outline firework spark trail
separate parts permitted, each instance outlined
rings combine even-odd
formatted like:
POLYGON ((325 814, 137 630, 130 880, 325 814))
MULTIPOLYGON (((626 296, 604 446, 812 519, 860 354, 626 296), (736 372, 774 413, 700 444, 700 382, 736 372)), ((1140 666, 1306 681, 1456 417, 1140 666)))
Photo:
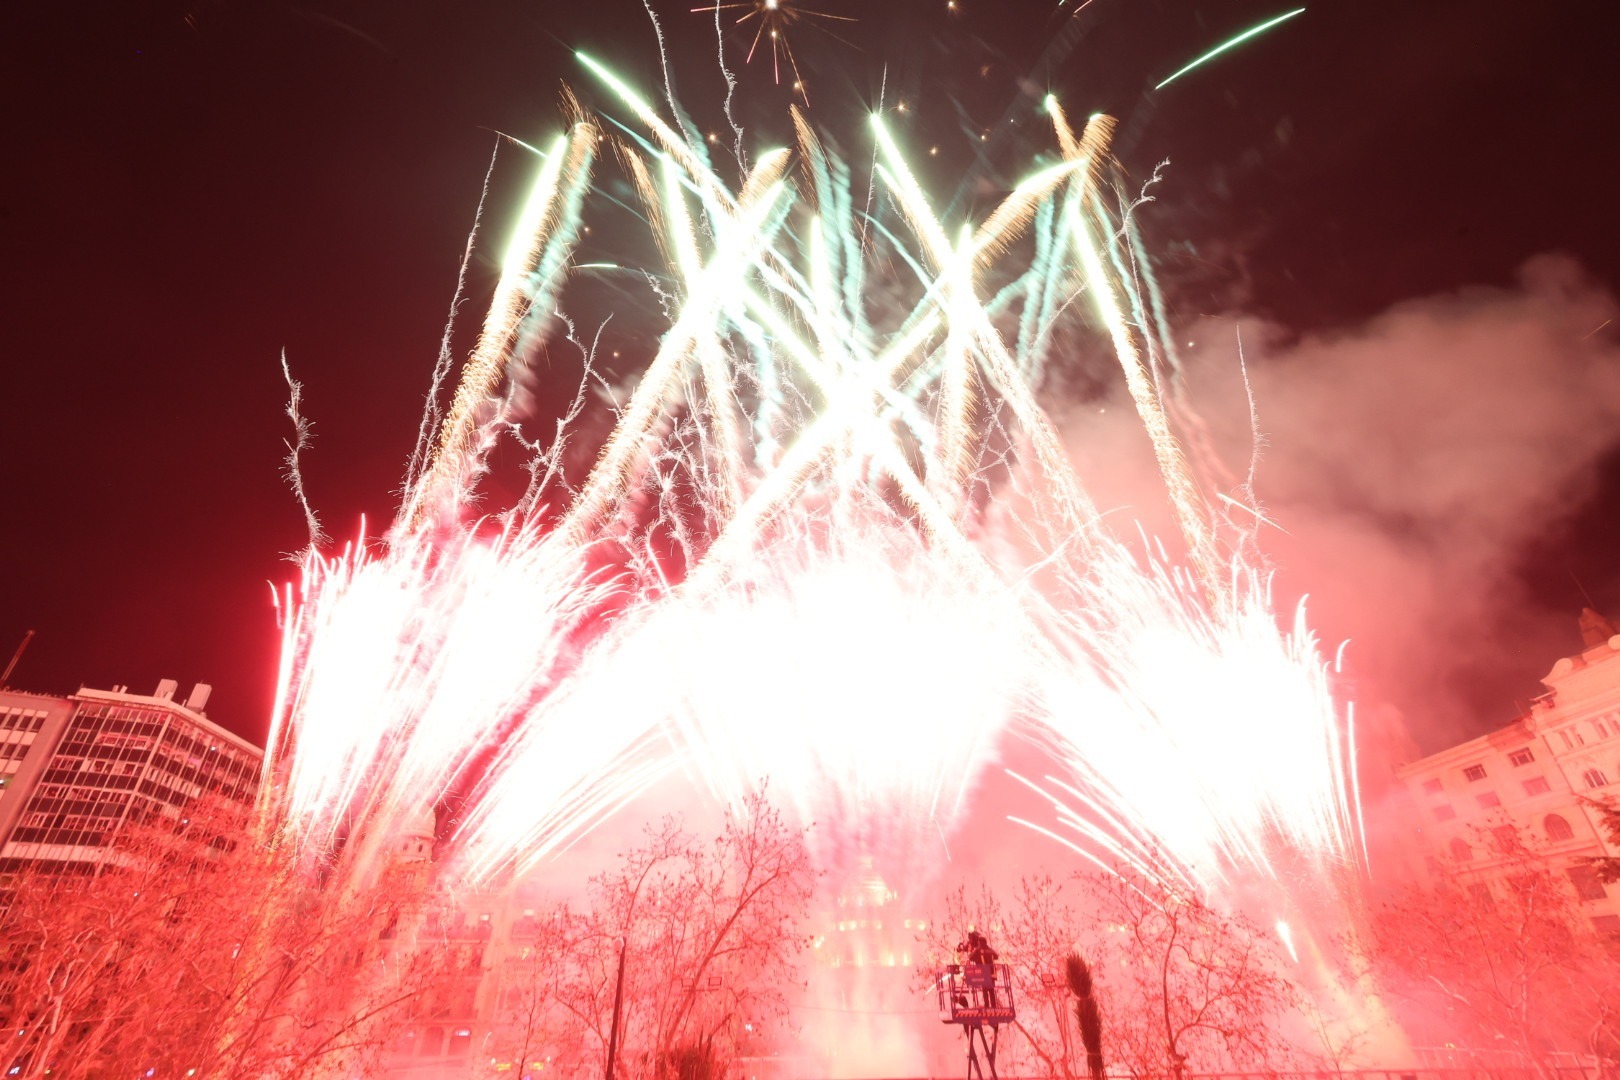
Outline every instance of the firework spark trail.
POLYGON ((1325 865, 1354 859, 1355 788, 1327 678, 1304 624, 1279 628, 1258 572, 1220 560, 1213 525, 1189 472, 1126 314, 1148 306, 1097 247, 1108 122, 1094 119, 1078 137, 1052 109, 1065 160, 1020 184, 982 224, 951 241, 894 138, 875 120, 877 176, 915 239, 914 249, 876 218, 855 220, 846 170, 796 118, 816 214, 805 212, 786 173, 787 153, 766 153, 734 192, 695 147, 617 76, 580 57, 643 125, 661 154, 655 169, 622 146, 681 294, 670 325, 578 493, 553 523, 541 512, 512 516, 493 539, 458 522, 495 428, 483 413, 528 346, 520 315, 547 319, 574 241, 595 132, 583 124, 550 152, 438 445, 379 555, 357 545, 335 560, 310 559, 301 593, 281 598, 285 644, 271 755, 285 775, 284 811, 311 849, 346 842, 358 866, 385 841, 389 822, 440 794, 486 749, 483 781, 458 833, 458 867, 474 881, 554 852, 682 766, 730 801, 767 778, 807 820, 835 821, 841 837, 899 852, 916 835, 947 832, 1003 730, 1016 729, 1048 749, 1065 775, 1032 785, 1052 801, 1060 835, 1149 872, 1218 885, 1230 872, 1272 874, 1278 845, 1325 865), (1080 279, 1123 365, 1191 554, 1185 571, 1165 557, 1142 561, 1108 536, 1029 380, 1040 363, 1020 350, 1048 340, 1080 279), (912 269, 912 297, 881 312, 866 300, 865 268, 880 258, 912 269), (996 541, 969 493, 990 488, 1015 543, 996 541), (628 560, 612 582, 584 571, 603 544, 628 560), (671 537, 686 565, 671 582, 656 553, 655 535, 671 537), (1241 738, 1209 709, 1241 700, 1241 738), (1032 230, 1033 264, 1009 266, 1032 230), (1001 334, 1002 317, 1018 322, 1017 350, 1001 334), (1274 752, 1236 756, 1261 740, 1274 752))
POLYGON ((1279 627, 1265 582, 1252 570, 1235 564, 1222 610, 1211 613, 1204 598, 1205 583, 1156 559, 1145 564, 1122 547, 1111 544, 1085 568, 1085 580, 1069 580, 1067 602, 1052 610, 1052 637, 1065 646, 1066 665, 1044 672, 1040 699, 1053 711, 1046 722, 1058 756, 1070 766, 1067 798, 1052 799, 1064 826, 1143 870, 1170 870, 1208 889, 1236 869, 1249 868, 1274 877, 1273 848, 1313 853, 1328 863, 1351 864, 1361 856, 1347 740, 1328 680, 1300 607, 1288 632, 1279 627), (1241 717, 1241 738, 1222 719, 1241 717))
POLYGON ((1305 8, 1301 7, 1284 13, 1247 30, 1223 42, 1178 70, 1157 84, 1153 90, 1159 90, 1181 76, 1246 41, 1304 12, 1305 8))
MULTIPOLYGON (((531 526, 511 526, 488 540, 467 529, 436 544, 395 542, 379 555, 363 542, 349 545, 338 558, 308 560, 299 597, 284 601, 285 657, 298 657, 298 669, 285 674, 270 748, 285 765, 283 814, 296 825, 296 841, 316 854, 343 840, 356 871, 365 872, 378 845, 387 843, 387 826, 369 824, 412 819, 432 804, 506 719, 549 690, 567 656, 566 640, 591 610, 606 600, 613 585, 587 574, 582 552, 531 526)), ((571 741, 552 730, 557 749, 603 731, 599 726, 571 741)))
POLYGON ((434 367, 417 436, 406 470, 402 491, 411 491, 420 483, 423 469, 431 459, 434 442, 439 433, 443 418, 439 400, 441 391, 454 365, 452 338, 456 320, 464 299, 468 274, 479 235, 500 146, 498 141, 487 167, 476 212, 463 252, 445 326, 441 337, 437 362, 434 367))
POLYGON ((482 464, 482 452, 475 450, 477 431, 492 419, 480 413, 488 409, 518 347, 517 336, 525 312, 554 293, 578 232, 577 204, 587 185, 597 132, 581 123, 570 134, 558 137, 545 157, 543 167, 529 195, 501 266, 501 274, 477 347, 464 368, 449 411, 440 428, 438 447, 423 475, 407 494, 407 506, 400 519, 412 528, 437 511, 455 512, 482 464), (539 272, 540 282, 529 280, 539 272))
POLYGON ((307 450, 312 437, 312 424, 301 412, 302 384, 293 377, 284 351, 281 357, 282 374, 288 387, 289 397, 285 411, 294 428, 294 439, 285 443, 289 452, 284 460, 284 474, 305 517, 310 548, 316 548, 327 539, 314 510, 308 500, 301 469, 301 456, 307 450))
MULTIPOLYGON (((936 378, 965 384, 979 343, 992 343, 987 362, 995 385, 1008 387, 1013 410, 1031 422, 1042 459, 1060 472, 1066 469, 1058 442, 1022 379, 1009 371, 1010 361, 972 292, 972 263, 1005 245, 1007 236, 1030 222, 1030 208, 1077 169, 1073 163, 1043 171, 1019 186, 978 231, 971 246, 952 249, 913 180, 905 185, 905 200, 913 226, 934 249, 954 280, 948 288, 928 287, 921 307, 900 322, 912 324, 877 355, 852 355, 869 337, 856 331, 863 321, 849 306, 859 291, 834 289, 827 251, 837 248, 822 241, 821 218, 811 224, 809 248, 810 268, 795 275, 783 259, 757 267, 774 293, 812 327, 814 340, 803 342, 774 307, 749 290, 749 314, 767 324, 778 344, 827 398, 820 416, 799 433, 788 452, 718 539, 706 564, 724 567, 737 552, 746 552, 768 516, 798 494, 823 455, 859 434, 864 445, 879 448, 893 445, 883 426, 889 415, 899 419, 931 454, 944 442, 946 463, 927 470, 930 477, 948 476, 933 489, 951 505, 960 498, 949 489, 964 487, 965 452, 915 407, 916 388, 897 394, 899 372, 910 366, 926 369, 936 378), (923 362, 937 328, 946 327, 945 361, 923 362)), ((1091 514, 1077 483, 1058 488, 1067 495, 1065 520, 1076 522, 1091 514)), ((940 412, 954 417, 953 431, 961 432, 970 422, 960 390, 940 412)), ((880 141, 902 169, 897 149, 879 124, 880 141)), ((814 161, 820 152, 814 140, 802 136, 807 157, 814 161)), ((856 460, 885 451, 875 448, 856 460)))
MULTIPOLYGON (((959 286, 947 293, 954 302, 940 304, 948 325, 955 327, 965 323, 989 381, 1023 428, 1038 463, 1049 482, 1042 486, 1042 524, 1058 536, 1082 532, 1097 515, 1073 471, 1056 430, 1036 401, 1033 389, 1022 378, 1019 367, 982 305, 974 301, 971 290, 959 286)), ((888 167, 879 169, 919 238, 939 267, 951 265, 953 249, 898 147, 878 117, 872 123, 888 167)), ((927 291, 931 297, 943 292, 937 283, 927 291)), ((991 237, 987 235, 983 247, 992 248, 991 237)), ((947 352, 947 362, 961 362, 947 352)), ((1007 229, 1019 218, 1009 216, 1007 229)))
POLYGON ((664 415, 678 381, 683 377, 692 349, 709 330, 746 264, 755 256, 771 231, 766 225, 785 189, 774 183, 740 211, 708 264, 691 280, 686 304, 636 388, 625 411, 562 526, 566 534, 579 540, 591 532, 622 494, 630 472, 645 453, 644 441, 654 423, 664 415))
POLYGON ((1207 511, 1194 482, 1183 451, 1170 426, 1153 373, 1144 361, 1138 342, 1120 304, 1119 291, 1134 295, 1130 282, 1108 272, 1092 234, 1092 226, 1084 209, 1086 201, 1094 202, 1098 165, 1104 156, 1115 125, 1109 117, 1093 117, 1077 140, 1073 135, 1061 107, 1050 95, 1046 102, 1067 160, 1087 163, 1088 183, 1079 202, 1071 202, 1066 208, 1084 278, 1095 308, 1110 336, 1136 410, 1152 442, 1159 468, 1192 562, 1219 601, 1219 569, 1216 542, 1207 511))

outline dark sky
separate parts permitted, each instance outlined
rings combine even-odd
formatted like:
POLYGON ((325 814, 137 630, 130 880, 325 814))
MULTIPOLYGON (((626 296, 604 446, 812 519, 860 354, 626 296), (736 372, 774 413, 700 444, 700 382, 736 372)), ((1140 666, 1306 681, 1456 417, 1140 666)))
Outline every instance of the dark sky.
MULTIPOLYGON (((163 676, 215 685, 210 715, 251 737, 262 734, 275 660, 268 582, 288 579, 305 536, 302 515, 282 478, 285 349, 318 436, 305 468, 311 498, 335 537, 390 517, 497 130, 537 141, 558 130, 560 83, 587 84, 569 50, 593 51, 651 91, 659 79, 653 31, 640 0, 426 3, 403 0, 200 0, 10 5, 0 19, 5 152, 0 153, 0 258, 4 303, 5 454, 0 455, 0 665, 30 627, 39 631, 11 683, 50 693, 123 682, 146 692, 163 676)), ((955 15, 941 2, 815 0, 816 11, 857 17, 825 35, 805 16, 791 36, 810 86, 812 118, 856 145, 881 84, 911 104, 906 139, 943 147, 937 194, 973 165, 969 136, 1007 117, 1029 117, 1032 95, 1054 90, 1078 115, 1105 109, 1125 119, 1121 157, 1138 172, 1172 160, 1156 223, 1179 315, 1242 309, 1304 334, 1354 325, 1394 302, 1474 284, 1506 286, 1529 255, 1568 252, 1605 288, 1620 285, 1620 218, 1614 197, 1620 105, 1613 55, 1620 15, 1607 0, 1499 3, 1476 0, 1330 0, 1153 95, 1147 89, 1195 54, 1287 6, 1258 0, 1095 0, 1075 17, 1072 4, 962 0, 955 15)), ((1515 561, 1526 589, 1551 609, 1576 611, 1583 594, 1620 609, 1609 539, 1620 510, 1620 457, 1610 452, 1591 495, 1552 518, 1515 561)), ((719 116, 711 17, 654 0, 669 39, 679 94, 705 126, 719 116)), ((760 59, 740 72, 745 115, 765 143, 789 100, 760 59)), ((531 164, 504 151, 490 196, 487 252, 496 250, 531 164)), ((475 261, 470 281, 475 312, 493 283, 488 256, 475 261)), ((990 148, 1012 168, 1032 151, 1016 135, 990 148)), ((1527 656, 1522 692, 1552 660, 1527 656)))

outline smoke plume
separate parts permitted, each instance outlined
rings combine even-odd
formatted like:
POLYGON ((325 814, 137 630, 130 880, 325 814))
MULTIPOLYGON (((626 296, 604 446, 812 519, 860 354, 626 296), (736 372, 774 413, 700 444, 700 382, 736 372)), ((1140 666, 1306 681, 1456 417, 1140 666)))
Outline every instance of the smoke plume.
MULTIPOLYGON (((1474 288, 1403 302, 1359 326, 1303 338, 1241 317, 1206 320, 1183 330, 1184 389, 1221 459, 1240 480, 1253 449, 1245 366, 1260 427, 1255 491, 1268 522, 1260 528, 1260 544, 1275 562, 1278 606, 1309 593, 1308 609, 1328 652, 1349 638, 1347 659, 1364 717, 1396 710, 1425 752, 1510 721, 1556 659, 1576 650, 1575 610, 1550 612, 1525 587, 1517 571, 1526 553, 1597 494, 1598 464, 1620 441, 1620 347, 1614 333, 1615 299, 1565 256, 1539 256, 1523 265, 1513 288, 1474 288)), ((1145 493, 1154 491, 1151 455, 1121 389, 1067 408, 1064 420, 1074 458, 1101 505, 1166 536, 1171 526, 1145 493)), ((1395 723, 1363 729, 1377 757, 1412 757, 1395 723)))

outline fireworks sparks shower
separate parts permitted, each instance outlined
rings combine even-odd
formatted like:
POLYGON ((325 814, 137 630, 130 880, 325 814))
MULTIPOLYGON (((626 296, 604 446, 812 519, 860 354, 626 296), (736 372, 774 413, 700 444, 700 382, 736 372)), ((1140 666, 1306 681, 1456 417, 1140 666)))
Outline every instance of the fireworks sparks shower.
POLYGON ((567 312, 569 266, 582 236, 602 127, 583 119, 547 147, 476 347, 390 528, 334 557, 310 556, 301 582, 279 597, 285 639, 270 766, 284 780, 272 812, 311 858, 341 847, 344 864, 363 875, 399 822, 455 791, 465 797, 449 864, 469 882, 542 860, 677 772, 735 807, 762 782, 817 833, 826 860, 871 853, 900 870, 933 864, 1007 738, 1041 750, 1051 765, 1044 779, 1019 778, 1052 810, 1020 820, 1096 861, 1211 889, 1230 876, 1269 878, 1279 854, 1331 871, 1360 859, 1352 741, 1303 614, 1280 626, 1249 540, 1211 511, 1162 394, 1167 355, 1147 313, 1156 305, 1107 151, 1113 120, 1094 116, 1078 133, 1050 102, 1057 161, 1034 171, 976 226, 946 227, 886 121, 872 117, 878 209, 868 217, 852 195, 848 167, 796 113, 796 146, 760 154, 739 185, 728 185, 706 151, 611 70, 579 57, 641 133, 616 147, 669 266, 657 275, 671 319, 587 476, 567 489, 559 473, 566 423, 533 464, 531 490, 499 513, 472 511, 491 448, 515 429, 523 357, 575 334, 567 312), (1115 355, 1153 450, 1180 536, 1136 550, 1105 527, 1036 393, 1058 333, 1087 333, 1115 355))
POLYGON ((692 8, 693 13, 713 13, 717 18, 730 17, 735 27, 753 30, 744 63, 751 63, 763 43, 769 52, 774 83, 782 84, 785 64, 794 92, 808 104, 808 93, 789 38, 789 29, 801 19, 813 24, 817 19, 828 22, 853 23, 855 18, 802 7, 793 0, 748 0, 748 2, 726 3, 692 8))

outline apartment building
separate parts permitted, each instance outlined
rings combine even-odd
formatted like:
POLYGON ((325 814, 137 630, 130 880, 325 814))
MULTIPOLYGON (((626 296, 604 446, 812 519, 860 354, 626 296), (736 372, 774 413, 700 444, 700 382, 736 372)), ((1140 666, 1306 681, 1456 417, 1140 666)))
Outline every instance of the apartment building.
POLYGON ((1509 854, 1519 843, 1544 856, 1556 870, 1568 876, 1594 926, 1605 932, 1620 933, 1620 885, 1605 886, 1581 860, 1586 856, 1620 856, 1620 850, 1605 833, 1591 799, 1620 799, 1620 628, 1590 608, 1581 615, 1582 651, 1558 660, 1543 681, 1547 689, 1526 714, 1505 727, 1402 766, 1396 772, 1417 812, 1411 830, 1426 845, 1432 865, 1444 860, 1483 887, 1493 888, 1513 870, 1509 854))

